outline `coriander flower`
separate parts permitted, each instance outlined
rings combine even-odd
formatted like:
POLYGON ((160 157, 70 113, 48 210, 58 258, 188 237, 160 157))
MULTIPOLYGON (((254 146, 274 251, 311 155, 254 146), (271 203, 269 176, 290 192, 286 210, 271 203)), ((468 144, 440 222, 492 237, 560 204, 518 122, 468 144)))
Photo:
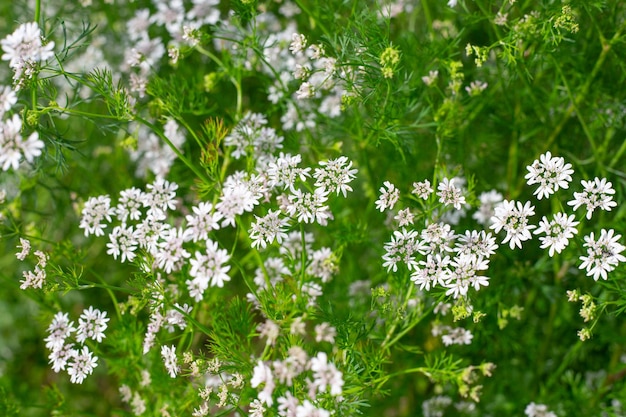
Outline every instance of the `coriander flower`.
POLYGON ((21 86, 25 74, 27 79, 32 77, 36 70, 37 63, 44 61, 54 56, 53 48, 56 45, 51 41, 44 44, 42 33, 37 23, 33 22, 29 22, 21 25, 11 34, 0 40, 0 45, 5 53, 0 58, 5 61, 9 61, 9 65, 14 71, 14 75, 13 79, 17 81, 17 85, 21 86))
POLYGON ((311 223, 316 222, 322 226, 326 225, 332 214, 326 203, 328 199, 328 191, 316 187, 313 193, 305 192, 297 190, 288 197, 288 203, 285 210, 289 216, 295 217, 299 223, 311 223))
POLYGON ((252 224, 249 232, 250 238, 252 241, 251 246, 257 249, 260 247, 264 249, 276 240, 280 245, 285 238, 287 238, 286 228, 289 223, 289 219, 280 216, 282 212, 278 210, 274 211, 270 209, 267 215, 263 217, 259 217, 255 215, 256 222, 252 224))
POLYGON ((292 53, 292 54, 296 55, 301 52, 306 48, 307 44, 307 40, 304 34, 293 33, 292 36, 292 41, 289 47, 289 49, 292 53))
POLYGON ((110 319, 106 317, 107 313, 106 311, 103 312, 90 306, 88 309, 85 309, 79 318, 79 322, 76 340, 80 343, 84 343, 88 338, 95 340, 100 344, 105 336, 104 332, 108 327, 107 323, 110 319))
POLYGON ((176 346, 173 345, 169 347, 164 344, 161 349, 161 355, 163 359, 165 367, 169 374, 171 378, 175 378, 180 370, 179 366, 177 365, 176 350, 176 346))
POLYGON ((510 248, 522 247, 522 242, 532 238, 531 230, 536 228, 536 226, 528 224, 528 217, 535 215, 534 208, 528 201, 523 206, 521 202, 504 200, 501 205, 495 207, 495 213, 491 220, 493 224, 489 227, 498 233, 503 229, 507 234, 502 243, 509 243, 510 248))
POLYGON ((28 239, 20 238, 20 244, 16 247, 21 251, 16 254, 16 258, 21 261, 25 261, 24 260, 30 253, 31 249, 31 245, 29 240, 28 239))
POLYGON ((319 352, 316 357, 311 358, 310 363, 310 368, 314 373, 313 377, 314 377, 313 385, 317 388, 318 392, 322 393, 326 392, 328 388, 332 396, 336 396, 341 395, 343 386, 344 384, 342 372, 338 371, 334 364, 329 362, 325 352, 319 352))
POLYGON ((265 383, 264 389, 258 394, 258 399, 269 406, 272 406, 273 402, 272 396, 275 386, 274 378, 270 367, 260 360, 259 360, 253 371, 253 375, 250 384, 252 388, 256 388, 265 383))
POLYGON ((444 286, 448 280, 451 273, 448 267, 451 261, 449 256, 443 256, 440 254, 428 254, 425 260, 421 260, 413 273, 411 274, 410 278, 415 284, 419 286, 420 291, 424 290, 429 291, 437 285, 444 286))
POLYGON ((539 160, 535 160, 532 165, 527 166, 528 174, 525 175, 528 185, 539 184, 539 186, 534 193, 538 199, 541 199, 555 193, 560 188, 567 189, 572 179, 571 176, 574 172, 571 164, 565 162, 564 158, 560 157, 553 157, 549 151, 542 155, 539 160))
POLYGON ((472 216, 478 223, 486 226, 490 226, 492 217, 495 213, 494 208, 503 201, 503 197, 500 193, 495 190, 492 190, 488 192, 484 192, 480 194, 479 199, 481 204, 478 210, 472 216))
POLYGON ((70 321, 67 313, 58 312, 55 315, 50 325, 48 326, 47 331, 50 334, 44 339, 47 348, 53 351, 62 348, 65 344, 65 339, 77 330, 74 326, 74 322, 70 321))
POLYGON ((414 230, 407 230, 403 228, 401 231, 394 231, 390 242, 385 243, 384 248, 386 253, 381 257, 385 261, 382 266, 386 267, 388 272, 392 271, 397 273, 397 263, 402 262, 407 266, 408 270, 413 270, 418 266, 414 256, 415 252, 426 254, 427 245, 418 240, 418 232, 414 230))
POLYGON ((379 191, 381 194, 377 201, 375 203, 377 209, 381 212, 388 208, 392 210, 399 198, 399 190, 395 186, 395 185, 388 181, 384 181, 384 187, 379 188, 379 191))
POLYGON ((352 192, 353 190, 348 184, 355 178, 358 171, 357 169, 352 169, 352 163, 345 155, 338 158, 319 162, 320 168, 316 168, 313 176, 316 180, 315 187, 321 188, 328 191, 330 193, 335 192, 338 196, 340 192, 346 197, 348 191, 352 192))
POLYGON ((578 268, 586 270, 588 276, 592 276, 596 281, 601 277, 607 281, 607 272, 613 271, 620 262, 626 262, 626 257, 620 254, 626 248, 618 242, 622 235, 614 235, 614 229, 607 230, 602 229, 599 238, 595 241, 593 232, 589 235, 584 237, 585 242, 583 246, 587 249, 587 256, 580 256, 579 259, 584 262, 578 268))
POLYGON ((547 406, 543 404, 536 404, 532 402, 527 405, 524 412, 527 417, 557 417, 555 413, 549 411, 547 406))
POLYGON ((111 198, 107 195, 103 195, 96 197, 90 197, 85 204, 81 214, 81 220, 78 228, 84 229, 85 236, 89 236, 91 234, 95 234, 95 236, 104 236, 104 228, 107 224, 103 221, 111 222, 112 220, 111 216, 115 215, 115 209, 111 207, 111 198))
POLYGON ((9 119, 0 123, 0 163, 3 171, 7 171, 10 167, 14 170, 18 169, 22 156, 28 163, 32 163, 34 159, 42 154, 42 150, 45 146, 44 142, 40 140, 37 132, 33 132, 25 141, 21 135, 22 123, 19 115, 15 114, 9 119))
POLYGON ((137 248, 138 242, 136 237, 137 232, 133 230, 133 226, 126 227, 123 223, 122 226, 116 226, 109 235, 110 242, 106 244, 107 248, 107 254, 112 255, 116 260, 121 254, 121 262, 123 263, 127 260, 132 263, 136 256, 135 251, 137 248))
POLYGON ((574 221, 575 217, 574 215, 567 216, 565 213, 556 213, 553 220, 549 221, 544 215, 540 223, 538 228, 532 233, 536 234, 545 233, 546 236, 539 237, 542 249, 549 248, 549 256, 553 257, 555 252, 560 253, 568 244, 573 235, 579 233, 575 226, 579 225, 579 222, 574 221))
POLYGON ((431 185, 429 180, 425 180, 421 182, 414 182, 413 184, 413 188, 412 193, 425 200, 429 198, 430 194, 434 191, 431 185))
POLYGON ((93 355, 87 346, 83 346, 82 350, 78 351, 74 351, 74 353, 70 360, 73 360, 68 364, 67 371, 72 383, 76 383, 81 384, 86 376, 90 375, 95 367, 97 367, 97 363, 98 357, 93 355))
POLYGON ((439 197, 439 201, 445 205, 453 205, 456 210, 461 210, 462 205, 466 204, 465 198, 462 194, 462 190, 454 185, 455 178, 451 179, 445 178, 438 184, 438 189, 437 196, 439 197))
POLYGON ((584 189, 582 193, 574 192, 574 199, 568 202, 567 204, 573 207, 573 210, 578 210, 578 208, 584 205, 586 208, 586 218, 591 219, 593 213, 596 208, 609 211, 618 204, 613 199, 615 191, 612 187, 612 183, 603 178, 601 179, 597 177, 592 181, 581 180, 584 189))

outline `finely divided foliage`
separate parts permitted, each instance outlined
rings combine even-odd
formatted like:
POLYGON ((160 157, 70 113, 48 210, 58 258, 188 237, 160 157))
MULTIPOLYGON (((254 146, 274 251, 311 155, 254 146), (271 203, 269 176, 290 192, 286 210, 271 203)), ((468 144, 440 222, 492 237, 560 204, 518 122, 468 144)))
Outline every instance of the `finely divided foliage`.
POLYGON ((173 0, 41 1, 31 10, 16 4, 0 6, 13 24, 1 38, 0 107, 0 230, 5 250, 7 296, 0 296, 3 315, 30 314, 44 319, 44 328, 13 325, 12 331, 38 341, 36 348, 22 349, 17 336, 0 349, 0 410, 11 416, 22 406, 34 415, 235 416, 325 417, 363 415, 432 416, 525 415, 529 417, 587 414, 620 415, 625 387, 619 316, 626 310, 623 231, 624 158, 625 96, 614 86, 625 81, 617 50, 626 37, 626 8, 617 1, 545 2, 540 9, 530 2, 474 0, 270 1, 173 0), (36 399, 24 387, 46 385, 46 395, 36 399), (25 370, 23 385, 6 379, 25 370), (582 303, 578 318, 565 303, 582 303), (47 351, 47 368, 34 370, 47 351))

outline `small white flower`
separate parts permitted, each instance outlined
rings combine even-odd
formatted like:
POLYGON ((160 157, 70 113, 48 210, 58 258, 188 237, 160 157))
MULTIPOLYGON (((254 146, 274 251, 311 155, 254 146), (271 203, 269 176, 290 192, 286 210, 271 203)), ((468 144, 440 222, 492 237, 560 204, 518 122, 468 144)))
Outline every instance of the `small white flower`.
POLYGON ((579 259, 584 262, 578 268, 587 270, 587 276, 592 276, 597 281, 601 276, 605 281, 607 278, 607 272, 613 271, 620 262, 626 262, 626 258, 621 254, 626 248, 618 242, 622 235, 614 235, 614 229, 607 230, 602 229, 599 238, 595 241, 593 232, 589 235, 584 237, 585 243, 583 246, 587 249, 587 256, 580 256, 579 259))
POLYGON ((553 220, 549 221, 544 215, 540 223, 538 228, 532 233, 537 234, 544 233, 546 236, 539 237, 542 249, 549 248, 549 257, 553 257, 555 252, 560 253, 568 244, 573 235, 578 233, 576 226, 580 223, 575 221, 574 222, 575 216, 573 215, 568 216, 564 213, 555 213, 553 220))
POLYGON ((313 383, 317 388, 318 392, 322 393, 327 391, 329 387, 330 394, 334 396, 341 395, 343 386, 344 384, 342 372, 338 371, 333 363, 329 363, 326 353, 322 352, 319 352, 316 357, 311 358, 310 363, 310 368, 313 372, 314 379, 313 383))
POLYGON ((267 215, 263 217, 259 217, 255 215, 256 222, 252 223, 249 234, 252 241, 251 246, 254 248, 265 248, 276 240, 280 245, 287 237, 286 229, 289 223, 289 219, 280 216, 281 212, 278 210, 274 211, 270 209, 267 215))
POLYGON ((564 158, 560 157, 553 157, 549 151, 540 156, 540 160, 535 160, 532 165, 527 166, 528 174, 525 175, 528 185, 539 184, 538 188, 534 192, 538 199, 541 199, 555 193, 560 188, 567 189, 572 180, 571 176, 574 172, 571 164, 565 162, 564 158))
POLYGON ((379 189, 380 195, 378 199, 375 203, 377 209, 381 212, 385 211, 387 208, 392 210, 399 198, 399 190, 395 186, 395 185, 388 181, 384 181, 384 186, 379 189))
POLYGON ((528 217, 535 215, 534 208, 528 201, 524 205, 520 202, 504 200, 501 205, 496 207, 490 228, 494 229, 497 234, 500 230, 504 230, 507 234, 502 243, 509 243, 510 248, 522 247, 522 242, 532 238, 531 230, 536 228, 536 226, 528 224, 528 217))
POLYGON ((93 355, 87 346, 83 346, 82 350, 78 351, 75 351, 68 365, 67 370, 68 374, 72 383, 76 383, 81 384, 86 376, 90 375, 95 367, 97 367, 97 363, 98 357, 93 355))
POLYGON ((438 185, 438 189, 437 196, 439 197, 439 201, 445 205, 453 205, 456 210, 461 210, 462 205, 466 204, 465 198, 462 194, 462 189, 455 186, 454 183, 455 179, 444 178, 438 185))
POLYGON ((104 333, 108 326, 107 324, 110 319, 106 317, 107 313, 106 311, 103 312, 90 306, 89 308, 84 310, 79 319, 79 323, 78 327, 76 340, 80 343, 84 343, 88 339, 96 340, 98 343, 102 343, 102 339, 106 337, 104 333))
POLYGON ((163 359, 165 367, 169 374, 171 378, 175 378, 180 370, 179 366, 177 364, 176 352, 176 348, 174 345, 170 346, 163 345, 161 349, 161 355, 163 359))
POLYGON ((584 205, 586 208, 586 218, 591 219, 593 213, 596 208, 609 211, 618 204, 613 199, 615 191, 612 187, 612 183, 603 178, 601 179, 597 177, 592 181, 588 181, 582 180, 581 183, 583 185, 584 191, 580 193, 576 192, 574 194, 574 199, 566 203, 569 205, 575 210, 584 205))
POLYGON ((293 33, 292 36, 292 41, 289 47, 289 49, 292 53, 292 54, 296 55, 301 52, 306 48, 307 44, 307 40, 304 34, 293 33))

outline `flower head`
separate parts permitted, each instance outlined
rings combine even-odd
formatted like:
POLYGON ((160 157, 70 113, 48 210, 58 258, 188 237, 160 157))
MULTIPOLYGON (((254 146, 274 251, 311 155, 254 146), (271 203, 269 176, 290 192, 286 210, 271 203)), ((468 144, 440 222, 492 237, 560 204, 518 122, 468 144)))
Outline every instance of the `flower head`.
POLYGON ((549 151, 542 155, 539 160, 535 160, 531 165, 527 166, 528 174, 525 175, 528 185, 539 184, 538 188, 534 192, 538 199, 541 199, 555 193, 560 188, 567 189, 572 179, 571 176, 574 172, 571 164, 565 162, 564 158, 560 157, 553 157, 549 151))

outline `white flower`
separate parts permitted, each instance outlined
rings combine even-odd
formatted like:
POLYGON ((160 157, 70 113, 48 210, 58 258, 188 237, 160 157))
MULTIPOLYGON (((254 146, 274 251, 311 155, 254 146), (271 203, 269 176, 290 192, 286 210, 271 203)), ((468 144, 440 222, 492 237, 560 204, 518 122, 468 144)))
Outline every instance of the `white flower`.
POLYGON ((81 384, 86 376, 90 375, 95 367, 97 367, 97 363, 98 357, 93 355, 87 346, 83 346, 82 351, 75 351, 68 366, 67 371, 70 376, 71 382, 81 384))
POLYGON ((287 238, 286 228, 289 223, 289 219, 280 217, 281 213, 279 210, 274 211, 270 209, 267 215, 263 217, 259 217, 255 215, 256 222, 252 224, 249 232, 250 238, 252 241, 251 245, 254 249, 260 247, 264 249, 275 240, 280 244, 287 238))
POLYGON ((301 405, 297 405, 295 417, 330 417, 330 412, 324 409, 316 408, 309 400, 305 400, 301 405))
POLYGON ((528 174, 525 175, 528 185, 539 184, 539 186, 534 193, 538 199, 541 199, 555 193, 560 188, 567 189, 572 179, 570 175, 575 172, 571 169, 572 165, 568 163, 566 164, 564 158, 560 157, 553 157, 549 151, 542 155, 539 160, 535 160, 532 165, 527 166, 528 174))
POLYGON ((328 199, 328 192, 320 188, 316 188, 313 193, 303 192, 297 189, 294 194, 289 195, 288 199, 289 203, 286 207, 286 212, 291 216, 296 218, 298 222, 311 223, 316 222, 324 227, 332 216, 329 207, 325 204, 328 199))
POLYGON ((185 259, 191 256, 189 252, 183 248, 183 244, 187 239, 186 231, 181 228, 165 230, 162 234, 163 241, 158 243, 154 256, 155 265, 169 274, 173 271, 178 271, 182 266, 185 259))
POLYGON ((101 343, 102 339, 106 337, 104 333, 108 326, 107 324, 110 319, 106 317, 107 313, 106 311, 103 312, 90 306, 88 309, 84 309, 79 319, 79 323, 78 327, 76 340, 80 343, 84 343, 88 338, 95 340, 99 343, 101 343))
POLYGON ((306 48, 307 44, 307 40, 304 34, 293 33, 292 36, 292 41, 289 47, 289 50, 295 55, 301 52, 306 48))
POLYGON ((309 82, 303 82, 300 86, 298 90, 296 92, 296 98, 299 99, 305 99, 313 97, 315 94, 316 88, 309 82))
POLYGON ((68 361, 78 353, 77 350, 74 349, 72 344, 65 344, 57 348, 53 349, 49 356, 49 362, 52 366, 53 371, 56 373, 66 369, 68 361))
POLYGON ((107 254, 112 255, 116 260, 121 254, 121 261, 122 263, 126 261, 132 262, 136 256, 134 252, 137 248, 138 242, 136 236, 136 232, 134 231, 132 226, 127 227, 121 226, 116 226, 109 235, 110 242, 106 244, 107 248, 107 254))
POLYGON ((257 331, 259 331, 259 337, 266 337, 266 345, 273 346, 280 333, 280 327, 273 321, 269 319, 262 323, 257 326, 257 331))
POLYGON ((342 372, 338 371, 333 363, 329 363, 325 352, 319 352, 316 357, 311 358, 310 363, 310 367, 314 374, 314 379, 313 383, 317 388, 320 393, 326 392, 327 389, 330 388, 330 394, 334 396, 341 395, 344 382, 342 372))
POLYGON ((258 395, 259 400, 271 407, 273 403, 272 393, 275 387, 274 377, 273 376, 270 367, 260 360, 259 360, 253 371, 253 376, 250 382, 252 388, 256 388, 265 383, 263 390, 258 395))
POLYGON ((494 229, 497 234, 500 230, 504 230, 507 234, 502 243, 509 243, 510 248, 514 249, 517 245, 521 250, 522 242, 532 238, 530 230, 536 228, 536 226, 528 224, 528 217, 535 215, 534 208, 528 201, 523 206, 521 202, 504 200, 501 205, 495 207, 495 213, 491 220, 493 224, 489 227, 494 229))
POLYGON ((416 195, 425 200, 428 199, 432 192, 434 191, 431 185, 429 180, 425 180, 421 182, 414 182, 413 184, 413 188, 412 193, 416 195))
POLYGON ((119 220, 124 223, 128 219, 137 221, 141 218, 142 214, 140 209, 143 205, 144 198, 144 193, 137 188, 133 187, 132 188, 121 191, 119 200, 117 205, 115 208, 115 212, 119 220))
POLYGON ((450 264, 450 256, 445 256, 443 257, 439 254, 428 254, 426 260, 421 260, 415 270, 411 275, 410 278, 415 284, 420 286, 420 290, 424 290, 428 291, 437 285, 444 286, 451 273, 448 267, 450 264))
POLYGON ((503 197, 500 193, 495 190, 492 190, 488 192, 484 192, 480 194, 479 199, 481 204, 478 210, 472 216, 478 223, 487 226, 491 226, 491 220, 495 213, 494 208, 503 201, 503 197))
POLYGON ((466 204, 465 198, 462 194, 462 190, 454 185, 455 178, 449 180, 448 178, 444 178, 438 185, 438 189, 437 196, 439 197, 439 201, 445 205, 453 205, 456 210, 461 210, 462 205, 466 204))
POLYGON ((547 406, 543 404, 536 404, 532 402, 527 405, 524 411, 527 417, 558 417, 554 412, 549 411, 547 406))
POLYGON ((578 268, 587 270, 587 276, 592 276, 597 281, 601 276, 605 281, 607 278, 607 272, 612 272, 620 262, 625 262, 626 258, 620 253, 626 248, 618 242, 622 235, 614 235, 614 229, 607 230, 602 229, 599 238, 595 241, 593 232, 589 235, 584 237, 585 243, 583 246, 587 248, 587 256, 580 256, 579 259, 584 262, 578 268))
POLYGON ((451 244, 456 234, 451 229, 450 225, 443 223, 432 223, 422 230, 420 235, 427 249, 423 254, 430 253, 434 254, 437 253, 453 252, 451 244))
POLYGON ((4 114, 12 108, 17 102, 17 96, 15 91, 9 86, 0 86, 0 118, 3 118, 4 114))
POLYGON ((161 355, 163 359, 165 367, 169 374, 171 378, 175 378, 180 369, 177 364, 176 351, 176 347, 173 345, 169 347, 164 344, 161 349, 161 355))
POLYGON ((553 257, 555 252, 560 253, 568 244, 573 235, 579 233, 575 226, 579 225, 579 222, 574 221, 575 217, 574 215, 567 216, 565 213, 556 213, 552 221, 549 221, 544 215, 540 223, 538 228, 533 232, 534 234, 545 233, 546 236, 539 237, 542 249, 549 248, 549 256, 553 257))
POLYGON ((405 226, 412 225, 414 220, 414 214, 412 213, 411 212, 409 208, 405 208, 407 209, 400 210, 396 216, 394 216, 394 220, 397 220, 399 223, 399 227, 403 227, 405 226))
POLYGON ((65 343, 65 339, 77 330, 76 329, 73 322, 70 321, 67 313, 57 312, 54 317, 53 320, 47 329, 49 336, 44 339, 46 343, 46 348, 53 351, 61 348, 65 343))
POLYGON ((290 154, 284 154, 281 152, 275 162, 270 162, 267 169, 268 185, 271 187, 283 187, 283 189, 289 188, 291 192, 295 192, 295 184, 298 177, 301 181, 305 181, 310 175, 310 168, 299 168, 298 164, 303 160, 300 154, 293 156, 290 154))
POLYGON ((165 212, 169 209, 172 210, 176 209, 176 203, 175 199, 176 195, 176 191, 178 188, 178 184, 164 180, 163 178, 159 177, 152 183, 147 185, 148 192, 144 196, 143 206, 148 208, 148 215, 158 211, 165 212))
POLYGON ((316 180, 315 187, 321 188, 328 191, 329 193, 336 192, 337 196, 341 192, 345 198, 348 191, 352 192, 353 190, 348 184, 354 179, 356 178, 357 169, 352 169, 352 163, 345 155, 338 158, 319 162, 319 165, 323 168, 316 168, 313 176, 316 180))
POLYGON ((447 331, 447 334, 442 334, 442 341, 446 347, 454 344, 463 345, 467 345, 471 344, 473 337, 472 333, 468 330, 459 327, 455 328, 452 328, 448 326, 445 326, 444 331, 447 331))
POLYGON ((495 251, 498 247, 494 237, 489 232, 472 230, 473 231, 466 231, 464 235, 457 235, 458 241, 454 249, 458 254, 463 254, 480 258, 488 258, 495 253, 495 251))
POLYGON ((111 216, 115 215, 115 209, 111 207, 111 201, 109 195, 103 195, 96 197, 90 197, 84 206, 79 227, 84 230, 85 237, 94 234, 97 236, 104 236, 104 231, 103 230, 106 225, 103 221, 112 222, 111 216))
POLYGON ((28 163, 33 163, 35 157, 40 156, 45 145, 39 138, 37 132, 33 132, 25 141, 21 135, 22 123, 20 118, 16 113, 12 117, 4 122, 0 122, 0 164, 5 172, 10 168, 17 169, 23 156, 28 163))
POLYGON ((400 190, 396 189, 395 185, 388 181, 384 181, 384 186, 379 189, 381 195, 375 203, 377 209, 381 212, 388 208, 392 210, 399 198, 399 191, 400 190))
POLYGON ((16 258, 21 261, 23 261, 29 254, 31 249, 31 245, 29 240, 28 239, 20 238, 20 243, 17 247, 17 248, 22 250, 16 254, 16 258))
POLYGON ((328 323, 322 323, 315 326, 315 338, 316 342, 321 343, 319 342, 325 341, 333 344, 335 340, 336 333, 336 329, 328 323))
POLYGON ((574 194, 574 199, 566 203, 569 205, 575 210, 584 205, 586 208, 586 218, 591 219, 593 213, 596 208, 609 211, 618 204, 613 199, 615 191, 612 187, 612 183, 603 178, 601 179, 597 177, 592 181, 588 181, 582 180, 581 183, 583 185, 584 191, 580 193, 576 192, 574 194))
POLYGON ((418 240, 418 235, 416 231, 412 230, 407 230, 403 228, 401 231, 394 231, 390 242, 384 244, 384 248, 386 252, 382 258, 384 261, 383 266, 389 271, 397 272, 397 262, 403 261, 409 270, 415 269, 417 265, 414 255, 416 251, 424 255, 426 252, 426 245, 418 240))
POLYGON ((14 79, 19 80, 24 73, 29 77, 32 73, 30 69, 35 67, 36 63, 44 61, 54 56, 54 42, 49 42, 45 45, 42 39, 42 33, 37 23, 32 22, 21 24, 14 32, 0 41, 4 53, 1 57, 2 60, 9 61, 9 65, 15 72, 14 79))
POLYGON ((195 257, 189 261, 191 266, 189 274, 194 279, 186 281, 191 296, 198 302, 202 299, 204 291, 210 286, 224 287, 224 282, 230 281, 229 275, 227 274, 230 269, 230 265, 226 265, 230 258, 226 250, 219 248, 218 243, 211 240, 206 240, 206 253, 195 252, 195 257))
POLYGON ((311 261, 306 270, 307 274, 320 279, 324 283, 329 282, 333 276, 338 271, 338 267, 336 263, 336 259, 333 254, 330 248, 325 247, 315 251, 311 255, 311 261))
POLYGON ((426 86, 432 86, 435 82, 437 79, 439 74, 437 70, 431 70, 427 76, 422 76, 422 80, 426 86))

